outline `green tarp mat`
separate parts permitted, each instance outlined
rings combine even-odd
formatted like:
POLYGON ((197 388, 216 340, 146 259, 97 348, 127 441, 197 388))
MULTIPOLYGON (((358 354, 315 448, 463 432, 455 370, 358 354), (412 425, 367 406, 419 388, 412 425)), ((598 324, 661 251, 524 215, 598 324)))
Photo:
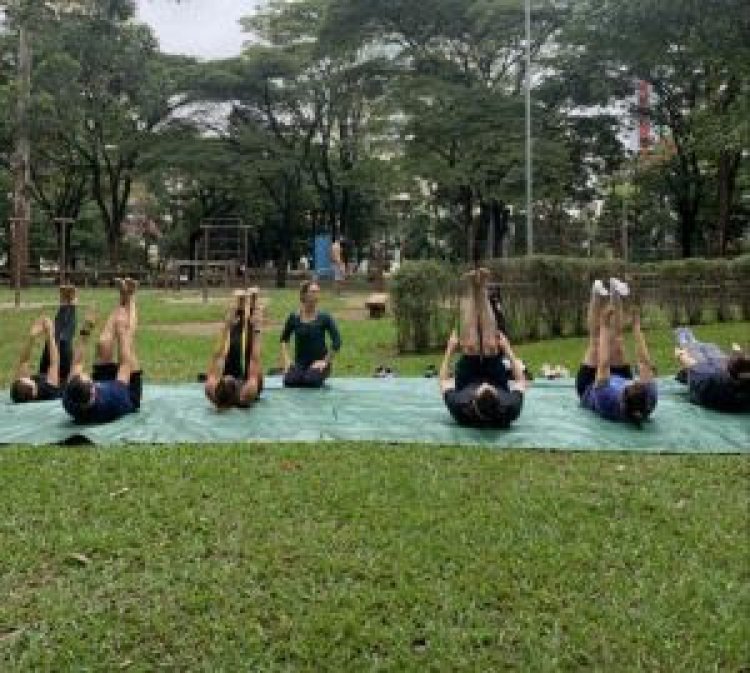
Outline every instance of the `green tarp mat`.
POLYGON ((279 441, 289 442, 364 441, 458 445, 535 449, 701 453, 750 453, 750 415, 717 414, 688 403, 684 387, 667 378, 659 381, 660 400, 653 418, 641 428, 602 420, 580 406, 571 380, 535 382, 527 394, 521 418, 509 430, 473 430, 456 425, 443 405, 435 379, 332 379, 323 390, 282 390, 279 379, 268 379, 263 397, 252 409, 217 413, 206 402, 201 384, 145 386, 142 410, 113 423, 97 426, 78 426, 68 419, 59 402, 11 405, 6 392, 0 406, 0 443, 41 445, 62 443, 77 438, 98 444, 143 443, 156 444, 279 441))

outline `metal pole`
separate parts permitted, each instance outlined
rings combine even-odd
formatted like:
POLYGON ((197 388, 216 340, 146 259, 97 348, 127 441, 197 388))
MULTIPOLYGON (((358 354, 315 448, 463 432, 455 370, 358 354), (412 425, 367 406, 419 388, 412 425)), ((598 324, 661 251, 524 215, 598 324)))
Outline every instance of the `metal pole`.
POLYGON ((244 260, 243 264, 244 274, 244 287, 247 288, 248 286, 248 252, 249 254, 248 245, 248 229, 246 228, 242 231, 244 231, 244 260))
POLYGON ((624 261, 627 262, 629 258, 629 250, 628 229, 627 214, 626 197, 623 190, 622 203, 622 218, 621 233, 622 255, 624 261))
POLYGON ((61 285, 65 284, 66 280, 67 254, 67 229, 68 225, 66 221, 59 222, 61 227, 60 238, 60 242, 61 246, 60 251, 60 283, 61 285))
POLYGON ((208 263, 209 243, 208 245, 209 230, 204 228, 204 258, 203 281, 203 303, 208 303, 208 263))
POLYGON ((526 205, 527 227, 527 255, 534 255, 534 244, 532 198, 533 181, 532 176, 532 137, 531 114, 531 20, 531 0, 525 0, 526 63, 526 80, 525 93, 526 115, 526 205))

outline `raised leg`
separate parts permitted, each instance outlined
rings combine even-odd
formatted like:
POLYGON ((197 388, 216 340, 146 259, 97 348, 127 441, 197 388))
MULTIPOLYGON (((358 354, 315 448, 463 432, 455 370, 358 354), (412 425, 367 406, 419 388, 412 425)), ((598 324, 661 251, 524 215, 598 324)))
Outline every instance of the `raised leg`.
POLYGON ((593 286, 589 303, 587 316, 588 336, 588 344, 584 359, 584 364, 593 367, 598 367, 600 329, 602 312, 607 301, 608 293, 600 281, 596 281, 593 286))

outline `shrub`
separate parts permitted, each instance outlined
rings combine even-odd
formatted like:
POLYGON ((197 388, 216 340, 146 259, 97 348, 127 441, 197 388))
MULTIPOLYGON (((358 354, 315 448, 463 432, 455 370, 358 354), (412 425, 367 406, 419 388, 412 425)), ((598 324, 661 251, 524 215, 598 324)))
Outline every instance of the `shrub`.
POLYGON ((391 290, 398 337, 398 348, 400 352, 424 352, 443 345, 458 317, 459 303, 458 272, 448 264, 434 261, 405 262, 393 279, 391 290))
MULTIPOLYGON (((508 319, 511 339, 523 340, 565 336, 580 336, 586 334, 586 310, 591 283, 597 278, 621 277, 630 283, 634 302, 642 307, 644 318, 662 325, 698 324, 713 320, 750 319, 750 254, 731 261, 694 259, 634 265, 612 260, 543 256, 493 260, 487 263, 499 288, 508 319)), ((447 337, 451 325, 457 322, 460 285, 458 281, 461 269, 439 261, 407 263, 394 279, 394 304, 397 324, 399 349, 403 351, 423 351, 442 344, 447 337)))

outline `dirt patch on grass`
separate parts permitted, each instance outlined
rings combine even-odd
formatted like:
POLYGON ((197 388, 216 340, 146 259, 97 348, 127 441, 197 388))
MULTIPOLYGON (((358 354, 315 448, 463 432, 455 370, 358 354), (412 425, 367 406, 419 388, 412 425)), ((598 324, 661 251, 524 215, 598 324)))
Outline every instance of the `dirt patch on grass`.
MULTIPOLYGON (((222 326, 222 322, 184 322, 175 324, 153 325, 144 325, 144 328, 157 332, 190 336, 213 336, 217 335, 222 326)), ((347 308, 336 311, 334 317, 339 320, 354 321, 364 321, 369 320, 369 311, 364 308, 347 308)), ((284 325, 281 321, 269 320, 263 320, 263 331, 280 331, 284 325)))
MULTIPOLYGON (((223 322, 186 322, 160 325, 145 325, 144 328, 152 331, 169 334, 175 334, 185 336, 189 336, 212 337, 217 336, 222 326, 223 322)), ((264 321, 263 326, 263 331, 271 331, 281 329, 281 324, 274 321, 264 321)))

